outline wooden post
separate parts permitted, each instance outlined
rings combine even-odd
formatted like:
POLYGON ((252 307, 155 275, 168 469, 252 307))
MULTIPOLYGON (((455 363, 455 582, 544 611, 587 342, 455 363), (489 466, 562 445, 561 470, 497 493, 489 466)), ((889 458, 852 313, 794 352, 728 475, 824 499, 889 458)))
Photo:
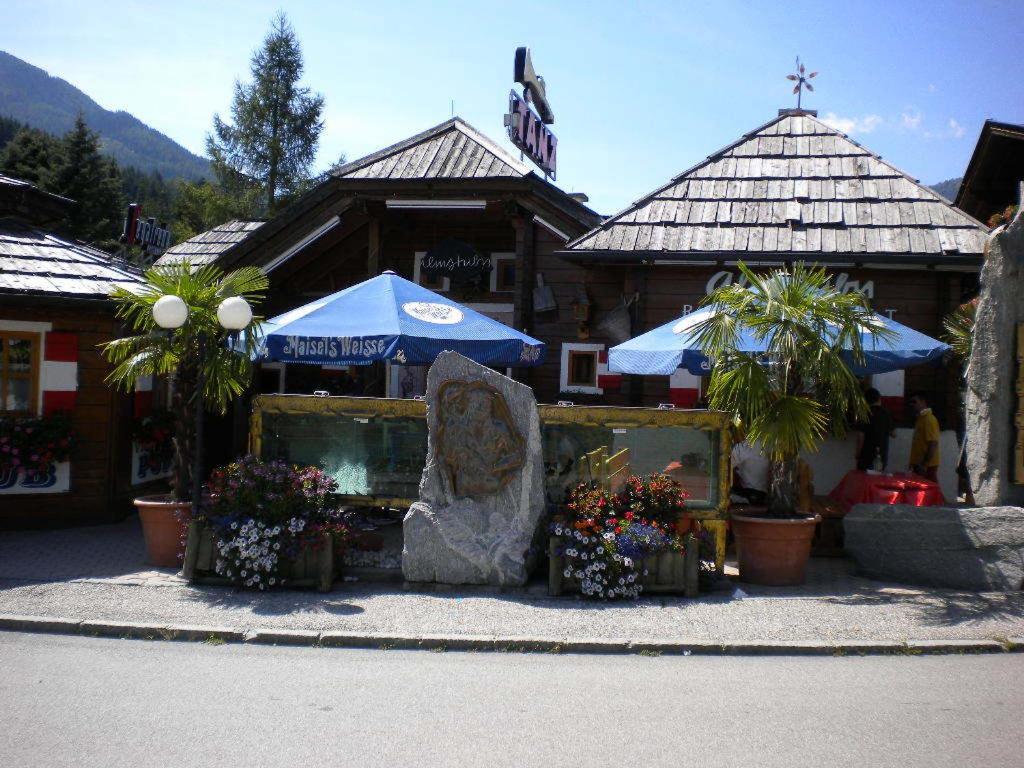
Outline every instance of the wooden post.
POLYGON ((712 533, 715 538, 715 566, 716 572, 720 575, 724 573, 724 564, 726 552, 726 534, 727 532, 726 521, 722 520, 700 520, 700 525, 706 530, 712 533))
POLYGON ((197 563, 201 541, 202 524, 198 521, 192 520, 189 525, 187 535, 184 561, 182 571, 183 577, 190 583, 194 583, 197 563))
POLYGON ((562 569, 563 565, 562 560, 557 554, 558 538, 553 536, 549 538, 549 595, 556 597, 561 595, 563 591, 563 579, 564 577, 562 569))
POLYGON ((324 533, 320 539, 320 545, 317 552, 317 589, 321 592, 327 592, 331 591, 334 575, 334 550, 333 535, 329 533, 324 533))
POLYGON ((369 220, 368 229, 367 266, 368 277, 373 278, 380 274, 380 257, 381 245, 380 218, 374 217, 369 220))
POLYGON ((699 593, 699 579, 700 545, 699 538, 695 535, 691 533, 686 543, 685 556, 683 565, 685 585, 684 593, 686 597, 697 597, 699 593))

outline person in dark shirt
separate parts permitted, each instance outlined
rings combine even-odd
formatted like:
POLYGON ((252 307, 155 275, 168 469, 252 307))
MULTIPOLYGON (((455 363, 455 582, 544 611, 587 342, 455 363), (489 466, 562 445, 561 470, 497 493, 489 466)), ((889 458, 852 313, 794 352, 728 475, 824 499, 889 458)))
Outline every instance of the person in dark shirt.
POLYGON ((858 438, 857 469, 862 470, 873 469, 876 455, 880 456, 883 468, 888 465, 889 439, 893 431, 893 420, 890 414, 881 404, 881 397, 879 391, 873 387, 865 391, 865 398, 869 406, 869 414, 867 420, 857 426, 859 433, 858 438))

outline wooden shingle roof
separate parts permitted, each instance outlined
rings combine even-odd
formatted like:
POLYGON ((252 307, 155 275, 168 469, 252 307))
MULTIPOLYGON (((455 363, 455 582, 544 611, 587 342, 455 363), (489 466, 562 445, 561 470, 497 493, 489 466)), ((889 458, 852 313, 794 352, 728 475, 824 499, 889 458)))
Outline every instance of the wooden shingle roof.
POLYGON ((424 179, 428 178, 449 179, 510 177, 527 176, 531 169, 460 118, 454 117, 426 131, 338 168, 334 173, 336 177, 348 179, 424 179))
POLYGON ((158 266, 186 262, 199 266, 214 262, 223 253, 236 244, 246 239, 265 222, 254 221, 233 220, 210 229, 167 249, 161 257, 154 263, 158 266))
POLYGON ((766 257, 781 260, 877 256, 883 262, 956 260, 965 257, 976 263, 983 253, 988 229, 953 206, 949 202, 837 130, 807 113, 785 113, 705 160, 568 245, 565 253, 598 258, 703 260, 766 257))
POLYGON ((105 300, 115 286, 130 288, 143 282, 140 273, 134 268, 123 262, 115 260, 111 255, 80 242, 67 240, 14 219, 0 220, 0 294, 12 294, 105 300))

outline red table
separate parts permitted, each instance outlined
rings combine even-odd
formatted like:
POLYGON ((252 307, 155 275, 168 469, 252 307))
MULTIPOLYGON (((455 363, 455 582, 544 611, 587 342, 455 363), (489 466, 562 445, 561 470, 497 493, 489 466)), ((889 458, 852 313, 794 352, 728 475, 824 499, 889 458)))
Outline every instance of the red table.
POLYGON ((907 504, 915 506, 935 506, 945 504, 945 499, 938 484, 923 477, 908 473, 886 474, 876 474, 858 470, 854 470, 847 473, 828 496, 847 511, 854 505, 861 503, 890 504, 907 504))

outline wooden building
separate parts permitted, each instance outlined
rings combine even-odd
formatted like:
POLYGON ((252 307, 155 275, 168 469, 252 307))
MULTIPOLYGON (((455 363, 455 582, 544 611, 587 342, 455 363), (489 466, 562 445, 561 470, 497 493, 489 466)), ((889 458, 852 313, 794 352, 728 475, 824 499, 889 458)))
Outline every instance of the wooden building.
MULTIPOLYGON (((988 229, 910 176, 819 119, 813 111, 781 110, 777 117, 693 166, 553 255, 602 277, 591 282, 597 303, 609 306, 622 295, 636 294, 634 334, 659 326, 697 305, 712 288, 737 278, 737 261, 758 268, 801 261, 825 266, 844 290, 864 292, 877 311, 930 336, 940 335, 942 318, 975 292, 988 229)), ((905 392, 921 388, 931 396, 945 425, 953 426, 958 370, 926 368, 875 376, 873 382, 899 417, 905 392)), ((646 376, 639 400, 647 404, 667 401, 688 406, 699 399, 702 381, 681 370, 667 380, 646 376)))
POLYGON ((47 230, 47 225, 60 218, 71 201, 44 192, 28 183, 0 176, 0 447, 0 528, 88 524, 116 519, 129 511, 133 489, 130 475, 132 462, 131 432, 133 397, 115 392, 103 382, 109 370, 97 346, 121 332, 108 296, 113 287, 139 284, 139 274, 127 265, 114 262, 110 255, 47 230), (52 435, 55 455, 61 457, 41 471, 26 471, 22 468, 50 444, 32 438, 53 425, 58 414, 67 414, 71 428, 70 456, 61 456, 61 434, 52 435), (21 446, 22 459, 15 463, 10 456, 15 445, 21 446), (29 436, 20 430, 15 441, 12 429, 33 428, 29 436))
POLYGON ((1024 180, 1024 126, 986 119, 955 200, 956 206, 976 218, 987 223, 993 215, 1003 214, 1007 208, 1020 203, 1020 185, 1024 180))
MULTIPOLYGON (((987 228, 808 111, 784 110, 774 119, 713 154, 620 213, 604 219, 458 118, 349 164, 276 217, 243 233, 236 222, 230 245, 222 232, 199 258, 207 260, 216 249, 215 261, 224 268, 252 264, 266 268, 272 285, 268 314, 284 311, 389 269, 443 292, 548 343, 546 363, 515 373, 533 387, 540 401, 620 405, 697 404, 702 382, 682 371, 671 377, 618 376, 607 371, 607 348, 682 314, 722 282, 736 279, 738 260, 759 267, 802 261, 824 264, 846 290, 864 291, 877 310, 929 335, 939 334, 942 317, 975 291, 987 228), (428 277, 418 268, 423 255, 448 238, 460 241, 491 258, 493 268, 486 284, 466 286, 428 277)), ((876 377, 875 383, 898 412, 905 390, 927 389, 951 425, 957 371, 929 369, 876 377)), ((324 387, 324 372, 285 383, 290 392, 324 387)), ((281 382, 271 365, 260 386, 270 392, 281 382)), ((389 375, 387 392, 406 395, 389 375)), ((164 260, 187 258, 169 251, 164 260)))

